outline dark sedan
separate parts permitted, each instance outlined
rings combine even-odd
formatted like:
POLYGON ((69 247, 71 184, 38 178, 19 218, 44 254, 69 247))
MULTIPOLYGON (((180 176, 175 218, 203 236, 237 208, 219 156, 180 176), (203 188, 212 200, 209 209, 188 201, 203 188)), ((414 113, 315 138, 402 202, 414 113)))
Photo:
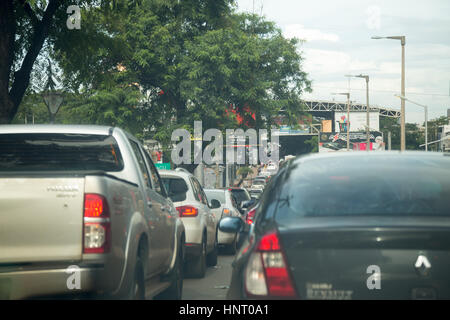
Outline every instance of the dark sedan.
MULTIPOLYGON (((360 152, 308 156, 295 159, 281 169, 279 173, 268 186, 260 202, 250 234, 235 259, 228 298, 233 299, 450 299, 450 157, 439 153, 360 152)), ((220 224, 220 230, 232 232, 241 227, 240 219, 225 218, 220 224)))

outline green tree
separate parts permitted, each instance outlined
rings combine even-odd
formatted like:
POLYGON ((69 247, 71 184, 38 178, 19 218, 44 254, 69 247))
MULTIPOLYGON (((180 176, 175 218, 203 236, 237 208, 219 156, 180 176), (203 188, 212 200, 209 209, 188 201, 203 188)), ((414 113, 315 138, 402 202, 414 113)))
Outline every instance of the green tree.
POLYGON ((272 118, 279 113, 281 109, 297 117, 301 110, 300 96, 306 90, 310 90, 310 83, 305 72, 301 68, 302 58, 297 51, 298 39, 287 40, 283 37, 280 30, 273 23, 255 15, 243 14, 236 14, 231 17, 228 27, 210 31, 198 37, 192 42, 187 45, 188 53, 182 63, 181 69, 188 75, 182 79, 182 96, 193 104, 193 114, 198 116, 210 126, 221 128, 233 125, 224 121, 224 106, 233 106, 238 114, 247 122, 258 129, 273 123, 272 118), (256 116, 254 121, 252 117, 253 112, 256 116))

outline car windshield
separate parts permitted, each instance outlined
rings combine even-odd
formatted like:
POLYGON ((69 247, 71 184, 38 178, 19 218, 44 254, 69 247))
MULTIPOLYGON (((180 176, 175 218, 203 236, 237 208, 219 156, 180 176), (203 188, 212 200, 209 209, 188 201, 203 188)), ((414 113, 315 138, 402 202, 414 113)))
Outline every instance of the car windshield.
POLYGON ((344 157, 329 159, 320 159, 299 164, 294 164, 292 169, 288 172, 278 196, 279 206, 278 219, 294 219, 304 217, 339 216, 367 216, 372 215, 395 216, 450 216, 450 174, 448 159, 422 159, 413 157, 400 160, 393 157, 385 160, 381 157, 367 158, 359 158, 359 163, 344 157))
POLYGON ((73 171, 86 170, 98 170, 112 172, 122 170, 124 166, 121 154, 116 141, 112 136, 102 135, 76 134, 43 134, 0 134, 0 172, 42 171, 75 170, 73 171))
POLYGON ((205 193, 209 202, 214 199, 218 200, 222 205, 225 204, 225 191, 223 190, 208 190, 204 189, 205 193))
POLYGON ((254 182, 253 180, 253 185, 263 185, 266 183, 264 181, 260 180, 255 180, 254 182))

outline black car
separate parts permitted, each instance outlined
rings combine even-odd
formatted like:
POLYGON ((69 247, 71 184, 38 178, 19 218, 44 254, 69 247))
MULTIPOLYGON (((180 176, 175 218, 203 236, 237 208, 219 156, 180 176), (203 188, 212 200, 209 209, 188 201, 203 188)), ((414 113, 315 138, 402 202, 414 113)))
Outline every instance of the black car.
MULTIPOLYGON (((359 152, 308 156, 299 158, 286 165, 268 186, 261 200, 249 236, 234 260, 232 278, 228 295, 228 299, 450 299, 450 157, 439 153, 359 152)), ((241 227, 242 222, 238 219, 227 218, 220 222, 220 230, 233 232, 241 227)))

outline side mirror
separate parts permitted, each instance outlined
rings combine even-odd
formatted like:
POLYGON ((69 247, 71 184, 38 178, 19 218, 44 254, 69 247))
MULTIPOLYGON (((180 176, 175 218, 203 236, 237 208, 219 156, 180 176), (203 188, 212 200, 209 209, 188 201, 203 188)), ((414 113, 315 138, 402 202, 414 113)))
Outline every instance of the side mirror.
POLYGON ((213 209, 220 208, 221 206, 220 200, 219 202, 217 199, 212 199, 210 203, 210 208, 213 209))
POLYGON ((227 217, 220 220, 219 225, 219 230, 226 233, 239 233, 242 228, 244 223, 241 218, 237 217, 227 217))

